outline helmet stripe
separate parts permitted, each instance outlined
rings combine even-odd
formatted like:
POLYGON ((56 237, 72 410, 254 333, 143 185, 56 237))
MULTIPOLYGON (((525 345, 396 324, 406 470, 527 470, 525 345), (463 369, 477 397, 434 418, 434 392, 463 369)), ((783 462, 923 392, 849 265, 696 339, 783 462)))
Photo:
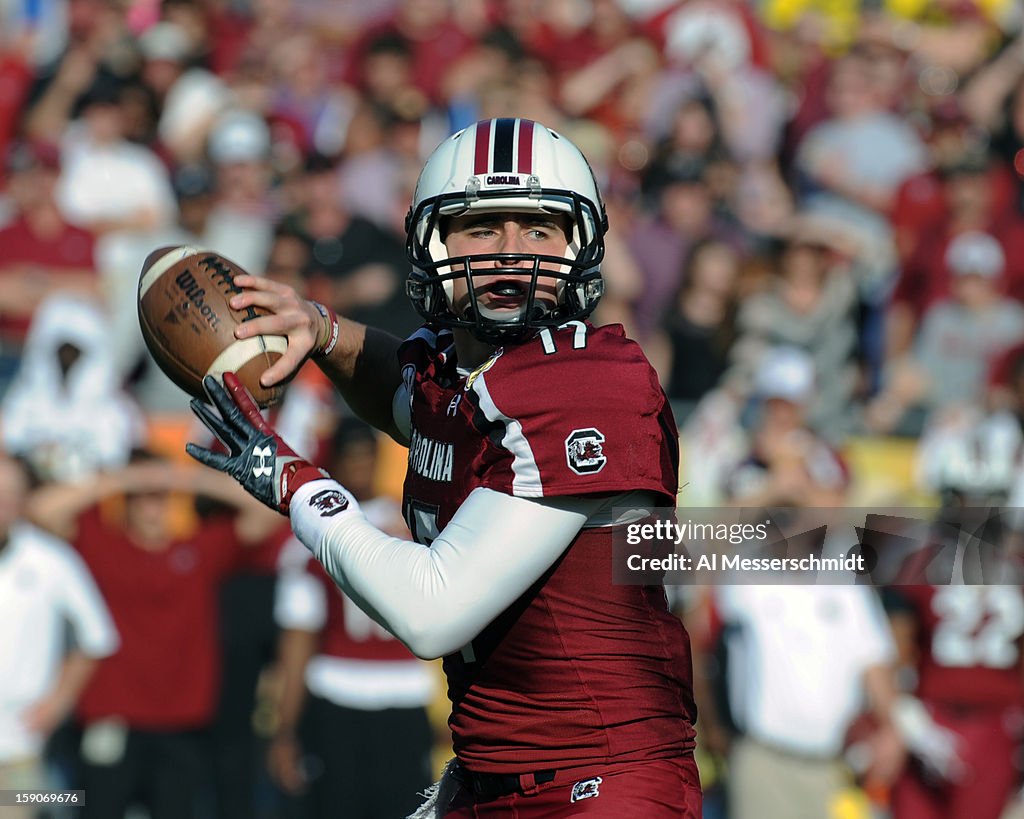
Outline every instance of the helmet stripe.
POLYGON ((491 171, 496 172, 512 172, 513 168, 512 162, 513 158, 513 139, 515 130, 516 120, 509 118, 495 119, 494 159, 491 171))
POLYGON ((490 150, 490 142, 491 120, 487 120, 477 123, 476 130, 475 152, 474 159, 474 175, 485 174, 488 170, 488 161, 490 150))
POLYGON ((534 122, 529 120, 519 120, 518 153, 517 172, 521 174, 532 174, 532 155, 534 122))

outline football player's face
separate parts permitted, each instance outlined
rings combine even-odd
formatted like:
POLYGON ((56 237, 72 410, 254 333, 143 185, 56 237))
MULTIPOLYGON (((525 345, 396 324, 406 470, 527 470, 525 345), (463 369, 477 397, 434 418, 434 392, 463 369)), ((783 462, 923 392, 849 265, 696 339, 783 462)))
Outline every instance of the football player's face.
MULTIPOLYGON (((571 221, 567 216, 552 214, 488 213, 453 217, 444 241, 450 258, 500 253, 563 257, 567 248, 571 221)), ((524 307, 528 296, 533 264, 526 259, 481 261, 472 263, 473 279, 478 306, 485 315, 494 318, 517 316, 524 307), (522 275, 511 271, 522 268, 522 275)), ((559 280, 552 276, 539 275, 534 299, 552 306, 558 303, 559 280)), ((457 314, 464 315, 470 304, 469 288, 465 278, 460 276, 453 281, 452 305, 457 314)), ((553 269, 554 265, 542 265, 541 269, 553 269)))

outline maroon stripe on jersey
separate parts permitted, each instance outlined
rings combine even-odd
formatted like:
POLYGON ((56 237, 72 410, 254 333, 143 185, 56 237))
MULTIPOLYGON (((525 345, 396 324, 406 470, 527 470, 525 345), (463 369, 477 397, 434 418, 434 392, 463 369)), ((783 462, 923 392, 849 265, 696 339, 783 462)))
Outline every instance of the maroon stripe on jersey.
POLYGON ((534 122, 526 120, 520 120, 519 131, 518 152, 517 171, 521 174, 528 174, 532 173, 532 154, 534 122))
POLYGON ((490 142, 491 120, 478 123, 476 131, 474 174, 485 174, 488 170, 488 162, 490 151, 490 142))

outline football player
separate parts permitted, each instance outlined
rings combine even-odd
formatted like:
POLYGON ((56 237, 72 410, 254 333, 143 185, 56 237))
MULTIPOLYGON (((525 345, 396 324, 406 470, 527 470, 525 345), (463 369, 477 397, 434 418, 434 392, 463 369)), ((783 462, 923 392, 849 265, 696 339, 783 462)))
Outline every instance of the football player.
POLYGON ((1018 585, 911 585, 888 589, 887 602, 902 656, 916 667, 918 678, 914 696, 904 695, 896 708, 895 718, 915 757, 893 791, 892 809, 895 819, 942 819, 966 816, 999 819, 1019 778, 1014 762, 1020 739, 1024 689, 1021 682, 1020 646, 1024 628, 1024 595, 1018 585))
POLYGON ((1017 759, 1024 723, 1024 681, 1021 649, 1024 644, 1024 588, 1007 583, 1020 577, 1018 558, 1007 548, 1015 515, 1005 506, 1019 470, 1020 433, 1015 420, 999 415, 980 417, 967 411, 932 428, 921 443, 920 469, 925 482, 942 498, 936 542, 909 555, 901 568, 900 583, 883 591, 903 665, 913 670, 914 690, 899 699, 893 717, 914 757, 892 792, 892 807, 894 819, 999 819, 1019 780, 1017 759))
POLYGON ((645 356, 617 325, 597 328, 586 321, 602 294, 601 264, 607 220, 593 174, 581 152, 566 137, 527 119, 481 120, 444 141, 424 164, 407 220, 408 295, 427 323, 404 342, 334 315, 280 284, 242 276, 232 307, 258 306, 270 313, 239 326, 240 339, 261 333, 287 336, 288 352, 261 376, 266 384, 282 382, 311 354, 357 413, 410 448, 403 509, 416 543, 390 537, 370 525, 347 490, 296 456, 266 423, 233 374, 205 381, 214 406, 194 401, 194 410, 229 448, 225 455, 188 445, 193 457, 235 476, 252 494, 290 516, 294 531, 351 599, 422 658, 444 657, 456 757, 421 817, 699 817, 700 791, 693 755, 695 715, 687 634, 668 610, 663 587, 612 584, 612 529, 658 505, 674 505, 678 479, 677 430, 667 401, 645 356))

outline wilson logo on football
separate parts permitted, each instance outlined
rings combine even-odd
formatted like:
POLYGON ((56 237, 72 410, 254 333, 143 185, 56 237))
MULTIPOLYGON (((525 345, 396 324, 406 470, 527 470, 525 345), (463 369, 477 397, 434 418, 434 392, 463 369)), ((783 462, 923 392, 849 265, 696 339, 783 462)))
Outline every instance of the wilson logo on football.
POLYGON ((601 471, 607 463, 607 458, 603 453, 603 444, 605 437, 597 428, 587 428, 572 431, 565 441, 567 462, 570 469, 578 475, 588 475, 601 471))
POLYGON ((333 516, 347 509, 349 505, 349 500, 342 492, 333 489, 329 489, 318 492, 310 497, 309 502, 309 506, 316 510, 321 517, 328 517, 333 516))

